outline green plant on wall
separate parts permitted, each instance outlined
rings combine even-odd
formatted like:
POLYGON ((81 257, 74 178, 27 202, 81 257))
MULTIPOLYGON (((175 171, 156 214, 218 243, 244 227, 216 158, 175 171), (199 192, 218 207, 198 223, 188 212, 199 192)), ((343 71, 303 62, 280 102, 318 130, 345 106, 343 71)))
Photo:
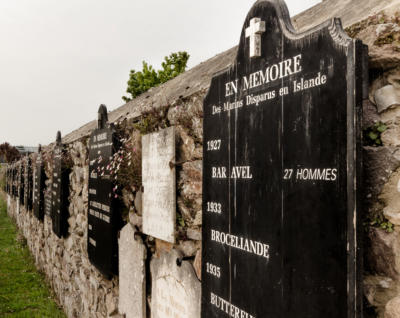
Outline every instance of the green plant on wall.
POLYGON ((177 225, 183 228, 184 226, 185 228, 185 222, 182 215, 181 215, 179 211, 177 211, 176 216, 176 221, 177 225))
POLYGON ((113 191, 113 196, 116 198, 120 197, 123 189, 125 188, 130 189, 134 188, 139 190, 141 186, 141 147, 140 138, 133 136, 131 131, 127 131, 125 127, 116 126, 116 134, 120 143, 116 148, 108 163, 107 164, 100 155, 97 159, 98 169, 100 176, 109 175, 115 184, 113 191))
POLYGON ((381 135, 383 132, 387 130, 387 126, 381 122, 379 122, 369 127, 364 130, 363 134, 364 140, 364 144, 367 146, 382 146, 381 135))
POLYGON ((139 131, 141 135, 143 135, 157 131, 159 129, 163 129, 169 127, 169 123, 165 115, 165 111, 159 110, 152 108, 152 109, 146 112, 144 112, 139 120, 133 124, 133 128, 138 131, 139 131))
POLYGON ((380 228, 384 230, 389 233, 393 232, 394 230, 394 224, 393 224, 382 215, 377 215, 371 219, 370 224, 371 226, 380 228))
POLYGON ((181 52, 173 53, 168 56, 164 57, 164 62, 162 62, 162 69, 157 71, 145 61, 142 62, 142 71, 131 70, 127 84, 128 84, 126 91, 130 96, 123 96, 122 99, 126 102, 128 102, 151 88, 166 82, 184 72, 186 68, 187 62, 190 56, 187 52, 183 51, 181 52))

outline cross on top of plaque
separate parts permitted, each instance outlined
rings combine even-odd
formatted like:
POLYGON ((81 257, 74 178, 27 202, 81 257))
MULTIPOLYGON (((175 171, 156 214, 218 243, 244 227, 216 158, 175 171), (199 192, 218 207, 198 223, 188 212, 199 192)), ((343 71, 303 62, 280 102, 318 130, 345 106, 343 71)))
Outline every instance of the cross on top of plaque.
POLYGON ((255 57, 260 57, 261 55, 261 34, 265 32, 266 30, 265 21, 261 21, 261 19, 259 18, 253 18, 250 20, 250 24, 248 28, 246 28, 245 32, 245 36, 250 38, 250 58, 255 57))

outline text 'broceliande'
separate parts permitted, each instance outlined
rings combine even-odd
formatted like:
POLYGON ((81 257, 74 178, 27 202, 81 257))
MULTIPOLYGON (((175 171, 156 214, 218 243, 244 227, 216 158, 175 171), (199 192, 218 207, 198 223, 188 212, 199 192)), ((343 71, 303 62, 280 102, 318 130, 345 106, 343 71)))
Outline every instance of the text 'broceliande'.
POLYGON ((241 237, 226 233, 215 230, 211 230, 211 240, 219 243, 225 245, 239 249, 247 252, 253 254, 269 259, 269 245, 241 237))

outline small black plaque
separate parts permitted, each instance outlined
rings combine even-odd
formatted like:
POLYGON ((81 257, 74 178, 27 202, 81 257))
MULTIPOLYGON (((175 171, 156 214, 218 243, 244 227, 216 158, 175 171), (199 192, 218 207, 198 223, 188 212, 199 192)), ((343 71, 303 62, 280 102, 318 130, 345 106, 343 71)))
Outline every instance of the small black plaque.
POLYGON ((44 213, 47 217, 51 218, 52 208, 52 185, 50 181, 47 186, 45 190, 44 197, 44 207, 45 213, 44 213))
POLYGON ((43 164, 41 152, 41 147, 39 144, 39 148, 38 155, 36 161, 36 168, 34 178, 34 200, 33 204, 34 212, 35 217, 40 220, 43 220, 44 216, 44 193, 46 177, 43 164))
POLYGON ((358 200, 361 161, 360 150, 360 126, 363 46, 361 42, 349 38, 343 31, 339 20, 333 19, 307 32, 298 34, 293 30, 285 3, 279 0, 259 0, 253 7, 247 17, 242 31, 236 61, 232 67, 214 76, 204 102, 203 195, 202 317, 313 318, 362 317, 361 260, 361 221, 358 200))
POLYGON ((24 179, 25 169, 24 160, 21 159, 18 163, 18 195, 19 203, 22 205, 24 205, 24 192, 25 184, 24 179))
POLYGON ((117 236, 122 224, 118 206, 118 200, 114 199, 113 190, 116 181, 111 179, 110 171, 107 168, 118 146, 113 126, 107 127, 107 108, 102 104, 99 109, 98 129, 94 130, 90 136, 89 147, 89 187, 88 220, 88 253, 90 261, 106 276, 118 273, 118 245, 117 236))
POLYGON ((6 176, 6 190, 7 194, 11 195, 11 190, 12 172, 11 165, 9 164, 7 165, 6 176))
POLYGON ((61 133, 57 132, 56 143, 54 150, 53 167, 53 175, 51 189, 52 187, 51 196, 52 206, 51 215, 53 232, 59 237, 65 237, 68 233, 68 223, 69 213, 68 209, 69 205, 69 174, 70 170, 63 166, 63 155, 64 149, 61 140, 61 133))
POLYGON ((17 180, 18 180, 17 175, 17 164, 15 161, 12 165, 11 180, 11 190, 13 199, 18 197, 18 193, 17 180))
POLYGON ((32 163, 31 158, 27 157, 25 161, 25 170, 24 179, 25 183, 24 190, 24 199, 26 210, 32 210, 33 196, 33 182, 32 167, 32 163))

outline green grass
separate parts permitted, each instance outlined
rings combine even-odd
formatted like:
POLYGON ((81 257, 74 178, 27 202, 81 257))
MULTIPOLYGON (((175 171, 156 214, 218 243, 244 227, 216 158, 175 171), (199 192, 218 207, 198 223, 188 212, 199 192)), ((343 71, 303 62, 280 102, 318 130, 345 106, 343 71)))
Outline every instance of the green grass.
POLYGON ((63 318, 67 316, 60 310, 50 294, 49 288, 45 281, 43 276, 36 270, 33 259, 26 245, 25 240, 19 237, 16 227, 7 215, 6 204, 0 196, 0 317, 19 317, 23 318, 40 317, 63 318))

